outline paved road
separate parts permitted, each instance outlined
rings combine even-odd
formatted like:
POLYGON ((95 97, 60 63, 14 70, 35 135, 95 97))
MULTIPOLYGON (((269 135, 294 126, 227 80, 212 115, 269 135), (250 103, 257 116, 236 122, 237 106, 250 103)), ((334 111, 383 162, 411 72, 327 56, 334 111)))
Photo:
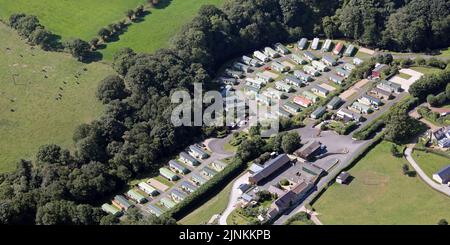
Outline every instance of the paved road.
POLYGON ((240 195, 238 188, 241 184, 246 183, 248 182, 248 178, 250 174, 250 173, 247 172, 236 180, 233 184, 229 199, 227 206, 225 210, 222 214, 219 219, 219 224, 222 225, 227 225, 227 221, 226 223, 227 218, 235 208, 238 201, 238 199, 240 195))
POLYGON ((440 192, 449 196, 450 196, 450 187, 446 185, 439 184, 435 182, 430 178, 425 173, 416 162, 411 155, 412 154, 414 145, 410 145, 405 151, 405 156, 408 161, 419 175, 422 180, 432 188, 440 192))

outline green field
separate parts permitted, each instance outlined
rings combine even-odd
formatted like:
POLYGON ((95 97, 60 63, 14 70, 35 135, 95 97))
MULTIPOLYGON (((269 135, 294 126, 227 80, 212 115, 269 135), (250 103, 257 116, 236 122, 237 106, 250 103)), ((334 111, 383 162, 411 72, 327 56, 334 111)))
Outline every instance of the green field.
POLYGON ((412 155, 414 159, 420 166, 423 171, 424 171, 431 179, 433 174, 437 172, 443 168, 449 165, 450 165, 450 158, 447 158, 431 152, 427 152, 423 151, 415 150, 412 155))
POLYGON ((217 195, 210 199, 205 203, 194 211, 189 214, 179 221, 180 224, 185 225, 196 225, 207 224, 213 215, 223 212, 226 208, 233 183, 235 181, 231 181, 227 186, 220 191, 217 195))
POLYGON ((354 166, 349 172, 355 179, 348 185, 334 184, 312 205, 319 214, 318 218, 325 224, 436 224, 441 218, 450 219, 450 198, 431 189, 417 177, 408 177, 402 174, 402 167, 407 161, 401 158, 394 158, 390 152, 391 144, 387 142, 382 142, 368 153, 365 157, 354 166))
POLYGON ((440 69, 432 67, 418 66, 414 66, 410 68, 412 69, 419 72, 423 73, 425 75, 437 73, 443 71, 440 69))
POLYGON ((161 2, 161 8, 152 9, 150 14, 145 17, 145 20, 139 23, 135 23, 128 28, 127 32, 120 36, 120 40, 116 42, 108 43, 107 48, 101 51, 103 54, 105 59, 111 59, 113 54, 122 48, 128 47, 138 52, 152 52, 160 48, 167 47, 169 43, 170 38, 178 32, 184 24, 188 23, 198 11, 202 5, 211 4, 219 5, 225 0, 172 0, 166 7, 164 1, 161 2))
POLYGON ((49 52, 45 52, 37 48, 33 49, 23 41, 19 39, 16 33, 0 22, 0 144, 0 172, 10 171, 14 168, 16 161, 20 158, 32 159, 39 146, 43 144, 54 143, 71 148, 73 144, 72 139, 73 131, 77 125, 95 119, 102 111, 102 105, 97 101, 95 94, 97 83, 107 75, 114 73, 110 67, 100 63, 87 64, 79 63, 68 54, 49 52), (60 95, 62 96, 60 100, 54 99, 60 95), (79 79, 74 78, 80 72, 79 79))
POLYGON ((125 18, 125 11, 129 9, 133 9, 147 1, 143 0, 53 0, 13 0, 0 0, 0 18, 7 20, 11 14, 21 12, 36 15, 44 26, 64 39, 77 37, 88 41, 97 35, 98 29, 125 18))

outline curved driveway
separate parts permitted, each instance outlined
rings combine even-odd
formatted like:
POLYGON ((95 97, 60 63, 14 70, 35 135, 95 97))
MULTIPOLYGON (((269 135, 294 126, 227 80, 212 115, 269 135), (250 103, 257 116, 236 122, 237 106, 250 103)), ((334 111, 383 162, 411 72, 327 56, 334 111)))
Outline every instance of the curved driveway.
POLYGON ((450 196, 450 187, 442 184, 439 184, 435 182, 425 174, 425 173, 415 161, 412 156, 411 154, 413 151, 413 146, 408 146, 404 153, 407 160, 418 174, 422 180, 423 180, 432 188, 440 192, 449 196, 450 196))
POLYGON ((247 172, 236 180, 233 184, 228 203, 226 209, 222 213, 219 219, 219 224, 222 225, 227 225, 227 219, 230 214, 234 210, 239 198, 240 194, 238 189, 240 185, 244 183, 248 183, 248 178, 250 174, 250 173, 247 172))

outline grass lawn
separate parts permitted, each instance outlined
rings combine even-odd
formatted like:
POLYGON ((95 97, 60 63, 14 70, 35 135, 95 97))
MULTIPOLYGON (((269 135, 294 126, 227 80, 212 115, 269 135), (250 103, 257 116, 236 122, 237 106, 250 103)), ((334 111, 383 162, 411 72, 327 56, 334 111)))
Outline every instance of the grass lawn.
POLYGON ((94 95, 99 81, 109 74, 113 74, 112 69, 108 66, 100 63, 84 64, 77 61, 67 54, 51 52, 45 52, 37 48, 33 49, 17 36, 15 32, 0 22, 0 159, 0 172, 11 171, 19 158, 32 159, 40 145, 54 143, 70 149, 73 145, 72 137, 75 127, 82 123, 86 123, 91 121, 101 114, 103 107, 94 95), (80 74, 79 79, 75 78, 75 74, 80 74), (60 101, 54 98, 61 96, 60 101))
POLYGON ((413 157, 415 161, 419 164, 422 170, 423 170, 431 179, 433 174, 437 172, 443 168, 449 165, 450 165, 450 157, 448 158, 439 155, 431 152, 426 153, 428 152, 416 150, 413 153, 413 157))
POLYGON ((245 217, 237 212, 237 209, 234 209, 231 213, 227 218, 227 224, 230 225, 246 225, 250 223, 250 220, 249 220, 245 217))
POLYGON ((409 67, 412 69, 419 72, 423 73, 424 75, 436 73, 443 71, 441 69, 432 67, 418 66, 412 66, 414 67, 409 67))
POLYGON ((125 18, 125 11, 129 9, 133 9, 147 1, 143 0, 63 0, 13 0, 0 0, 0 17, 6 21, 11 14, 19 12, 36 15, 42 23, 50 30, 64 39, 77 37, 88 41, 97 35, 98 29, 125 18))
POLYGON ((404 73, 398 72, 400 73, 396 75, 404 79, 409 80, 411 77, 412 76, 404 73))
POLYGON ((174 184, 174 182, 172 182, 165 178, 160 175, 157 176, 152 178, 154 179, 169 187, 169 188, 173 186, 174 184))
POLYGON ((185 225, 199 225, 208 223, 208 222, 214 214, 218 214, 224 211, 227 205, 232 186, 234 181, 232 181, 216 195, 194 211, 189 214, 182 219, 178 223, 185 225))
POLYGON ((236 152, 237 148, 236 146, 232 146, 228 141, 223 147, 225 151, 230 152, 236 152))
POLYGON ((450 59, 450 47, 443 49, 440 50, 440 54, 436 56, 442 58, 450 59))
MULTIPOLYGON (((178 32, 185 23, 189 22, 198 11, 202 5, 209 4, 213 4, 218 5, 222 4, 224 0, 172 0, 167 6, 151 10, 150 14, 146 16, 144 21, 131 25, 125 33, 119 37, 120 40, 116 42, 108 43, 107 48, 101 51, 103 54, 105 59, 110 60, 115 52, 125 47, 129 47, 138 52, 152 52, 160 48, 167 47, 169 43, 169 39, 178 32)), ((161 6, 165 6, 164 2, 163 0, 161 6)))
POLYGON ((312 205, 319 214, 318 218, 325 224, 436 224, 441 218, 450 219, 450 198, 431 189, 417 177, 408 177, 403 175, 401 168, 407 161, 401 158, 395 158, 390 154, 391 143, 382 142, 373 149, 348 172, 355 178, 349 185, 334 184, 312 205))

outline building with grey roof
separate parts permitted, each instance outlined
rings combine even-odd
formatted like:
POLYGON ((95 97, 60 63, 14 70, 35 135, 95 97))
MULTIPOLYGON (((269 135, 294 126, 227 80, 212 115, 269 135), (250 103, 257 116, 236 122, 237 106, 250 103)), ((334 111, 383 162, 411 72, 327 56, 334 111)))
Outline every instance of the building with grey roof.
POLYGON ((258 172, 252 174, 249 178, 249 183, 253 184, 257 184, 271 175, 285 165, 290 162, 290 161, 289 157, 285 154, 281 154, 276 157, 267 161, 264 165, 263 169, 258 172))

